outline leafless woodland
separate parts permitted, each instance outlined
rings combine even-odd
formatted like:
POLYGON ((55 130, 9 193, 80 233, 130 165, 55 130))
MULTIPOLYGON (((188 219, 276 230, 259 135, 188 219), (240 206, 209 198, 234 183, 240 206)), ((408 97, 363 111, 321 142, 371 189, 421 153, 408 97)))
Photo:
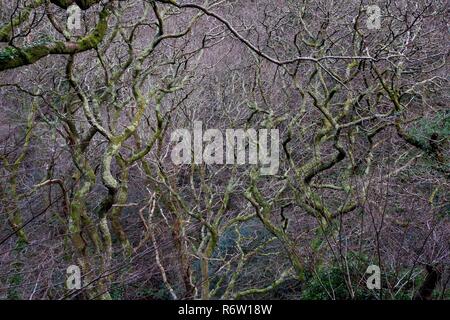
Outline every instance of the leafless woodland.
POLYGON ((449 299, 449 163, 450 159, 449 56, 449 2, 444 0, 232 0, 0 0, 0 299, 449 299), (262 176, 254 165, 174 165, 170 158, 170 136, 174 129, 192 127, 193 121, 202 121, 206 128, 278 128, 280 133, 280 167, 276 175, 262 176), (368 289, 366 268, 372 264, 381 267, 381 289, 368 289), (80 266, 82 289, 66 288, 68 266, 80 266), (67 7, 76 3, 81 10, 81 29, 69 29, 67 7), (381 8, 380 28, 369 28, 368 4, 381 8))

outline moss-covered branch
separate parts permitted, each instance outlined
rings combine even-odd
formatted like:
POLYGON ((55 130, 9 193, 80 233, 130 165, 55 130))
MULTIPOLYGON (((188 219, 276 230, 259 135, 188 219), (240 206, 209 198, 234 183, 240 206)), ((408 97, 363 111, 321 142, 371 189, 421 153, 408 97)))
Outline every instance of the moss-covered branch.
POLYGON ((20 48, 9 46, 0 51, 0 71, 11 69, 26 65, 32 64, 41 59, 51 54, 72 54, 81 52, 96 48, 101 42, 105 36, 108 26, 108 18, 110 13, 110 9, 107 5, 99 14, 99 21, 91 33, 74 42, 70 41, 56 41, 46 40, 27 47, 20 48))
POLYGON ((12 34, 13 29, 18 26, 27 21, 33 9, 34 9, 42 5, 46 0, 36 0, 20 11, 16 17, 12 18, 6 23, 0 27, 0 42, 6 42, 10 41, 12 34))

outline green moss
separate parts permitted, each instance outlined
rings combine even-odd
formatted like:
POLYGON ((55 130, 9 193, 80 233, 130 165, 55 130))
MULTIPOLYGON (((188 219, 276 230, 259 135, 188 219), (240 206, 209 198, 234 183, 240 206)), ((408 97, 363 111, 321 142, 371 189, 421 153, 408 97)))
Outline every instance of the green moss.
POLYGON ((348 64, 347 68, 348 66, 348 69, 352 69, 358 66, 359 65, 359 61, 355 60, 353 61, 349 64, 348 64))
POLYGON ((158 285, 160 286, 155 285, 155 287, 147 288, 148 287, 142 288, 138 288, 138 289, 136 293, 137 298, 149 300, 170 300, 171 296, 169 292, 164 286, 162 283, 158 285))
POLYGON ((110 293, 112 301, 113 300, 122 300, 124 297, 125 289, 123 286, 119 286, 119 285, 114 284, 112 285, 111 286, 110 293))
POLYGON ((15 251, 19 253, 23 251, 26 247, 28 243, 27 244, 27 240, 20 237, 19 237, 16 243, 15 250, 15 251))
POLYGON ((108 9, 104 9, 100 14, 100 19, 98 23, 92 33, 78 41, 79 49, 82 51, 97 47, 104 37, 107 31, 108 26, 107 19, 109 15, 108 9))
POLYGON ((15 57, 18 55, 18 50, 12 47, 7 47, 1 51, 0 52, 0 61, 14 58, 15 57))
POLYGON ((109 15, 109 9, 105 8, 100 13, 100 19, 94 30, 88 35, 79 40, 75 45, 70 46, 66 43, 58 41, 46 36, 42 37, 31 45, 24 48, 18 49, 11 47, 7 47, 0 51, 0 71, 11 69, 22 66, 32 64, 42 58, 50 54, 63 54, 81 52, 97 47, 99 43, 103 40, 108 28, 107 20, 109 15))
POLYGON ((0 71, 34 63, 35 62, 50 53, 50 48, 45 45, 36 45, 36 46, 24 48, 25 49, 18 49, 10 47, 7 47, 0 52, 0 71))
POLYGON ((430 118, 422 118, 418 121, 412 127, 409 131, 410 136, 411 135, 418 141, 425 146, 429 145, 430 138, 432 134, 437 134, 440 138, 444 140, 450 138, 450 115, 445 112, 441 112, 430 118))
POLYGON ((18 290, 23 282, 23 278, 21 273, 23 265, 21 262, 20 262, 15 261, 11 266, 12 271, 13 269, 12 275, 8 280, 9 287, 8 285, 7 299, 12 300, 19 300, 22 298, 19 291, 18 290))
POLYGON ((39 45, 28 49, 25 49, 23 52, 27 59, 27 60, 30 64, 35 62, 41 58, 49 54, 50 50, 47 46, 43 45, 39 45))
MULTIPOLYGON (((343 269, 336 260, 330 265, 324 265, 320 267, 314 272, 310 272, 307 276, 307 280, 301 294, 301 298, 307 300, 329 300, 333 298, 339 300, 346 300, 351 299, 351 294, 346 284, 347 270, 343 269)), ((348 265, 348 272, 352 281, 355 299, 366 300, 373 298, 373 292, 369 291, 364 285, 365 283, 358 285, 363 275, 364 276, 367 265, 371 264, 366 257, 352 253, 347 257, 348 265)))
POLYGON ((27 7, 22 10, 19 14, 10 21, 7 22, 7 23, 0 27, 0 42, 5 42, 9 41, 14 27, 16 27, 27 21, 29 17, 32 10, 32 9, 36 8, 44 3, 44 0, 36 0, 27 7))

